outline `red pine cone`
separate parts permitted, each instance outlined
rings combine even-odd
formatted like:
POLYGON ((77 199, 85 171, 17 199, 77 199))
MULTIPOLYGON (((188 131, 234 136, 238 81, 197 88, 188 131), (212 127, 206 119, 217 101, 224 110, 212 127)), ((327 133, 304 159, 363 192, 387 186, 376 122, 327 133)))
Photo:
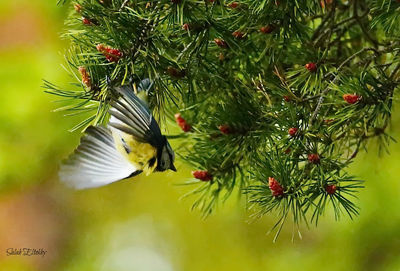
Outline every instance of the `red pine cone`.
POLYGON ((187 123, 185 119, 182 117, 180 113, 176 113, 175 116, 176 121, 177 123, 184 132, 189 132, 191 129, 191 125, 187 123))
POLYGON ((317 69, 317 65, 315 63, 311 62, 310 62, 306 64, 305 67, 308 71, 313 72, 315 72, 317 69))
POLYGON ((81 13, 82 9, 82 6, 80 4, 76 4, 75 3, 74 8, 77 13, 81 13))
POLYGON ((210 181, 214 178, 213 177, 207 170, 194 170, 196 171, 192 171, 192 173, 193 177, 202 181, 210 181))
POLYGON ((317 164, 320 162, 320 158, 318 154, 316 153, 310 153, 312 154, 308 154, 308 160, 310 163, 317 164))
POLYGON ((284 95, 283 98, 286 102, 290 102, 291 101, 291 97, 287 95, 284 95))
POLYGON ((190 27, 188 23, 186 23, 182 25, 182 29, 186 31, 187 31, 191 28, 190 27))
POLYGON ((82 23, 85 25, 92 25, 92 23, 90 19, 83 17, 82 18, 82 23))
POLYGON ((237 2, 233 2, 231 3, 227 6, 233 9, 237 8, 239 5, 239 3, 237 2))
POLYGON ((289 129, 288 132, 290 136, 295 137, 298 131, 298 128, 293 127, 289 129))
POLYGON ((343 98, 348 104, 354 104, 360 100, 361 98, 361 97, 355 94, 345 94, 344 93, 343 98))
POLYGON ((265 33, 263 34, 268 34, 272 32, 273 32, 274 28, 274 26, 272 25, 266 25, 268 26, 264 26, 260 28, 260 32, 265 33))
POLYGON ((291 148, 287 148, 284 152, 285 154, 289 154, 291 152, 291 148))
POLYGON ((271 191, 273 196, 277 197, 278 196, 282 196, 284 192, 282 187, 278 181, 274 178, 273 177, 269 177, 269 188, 271 191))
POLYGON ((90 88, 91 86, 91 79, 89 74, 86 68, 81 66, 81 67, 78 68, 80 74, 82 79, 82 82, 86 87, 90 88))
POLYGON ((219 38, 215 38, 214 41, 216 44, 218 46, 222 48, 228 48, 228 47, 227 43, 223 40, 219 38))
POLYGON ((120 50, 117 49, 113 49, 111 48, 106 50, 106 59, 111 62, 118 62, 122 56, 122 54, 120 50))
POLYGON ((239 39, 243 39, 245 35, 246 34, 240 31, 235 31, 231 34, 236 38, 239 39))
POLYGON ((118 62, 121 58, 122 56, 122 52, 120 50, 109 47, 102 44, 98 44, 96 47, 98 51, 102 53, 106 58, 109 62, 118 62))
POLYGON ((231 132, 231 128, 226 124, 222 125, 221 125, 217 128, 222 132, 220 133, 226 134, 230 134, 231 132))
POLYGON ((330 195, 334 194, 336 192, 337 188, 337 186, 332 184, 331 185, 327 185, 325 188, 326 192, 330 195))

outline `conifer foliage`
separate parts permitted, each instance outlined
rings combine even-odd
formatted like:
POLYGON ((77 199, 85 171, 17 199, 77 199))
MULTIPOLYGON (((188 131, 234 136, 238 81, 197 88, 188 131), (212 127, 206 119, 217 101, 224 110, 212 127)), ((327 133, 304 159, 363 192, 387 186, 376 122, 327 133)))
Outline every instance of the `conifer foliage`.
POLYGON ((84 113, 87 117, 73 129, 82 130, 89 125, 106 122, 110 95, 107 78, 115 84, 133 84, 137 86, 142 79, 149 78, 154 84, 147 94, 149 106, 161 121, 173 123, 182 132, 173 137, 180 146, 176 151, 183 160, 193 167, 193 179, 188 183, 193 185, 196 199, 193 206, 209 214, 218 202, 227 199, 235 189, 244 194, 256 216, 274 212, 280 215, 276 227, 278 233, 289 216, 295 223, 316 222, 327 206, 332 206, 338 219, 343 213, 352 217, 358 213, 354 197, 362 186, 362 182, 345 171, 360 150, 366 148, 369 141, 376 138, 381 148, 386 149, 392 139, 387 133, 390 121, 393 101, 400 81, 400 2, 390 0, 238 0, 78 0, 64 3, 71 6, 71 14, 67 20, 65 37, 72 42, 66 56, 67 62, 66 69, 72 76, 72 84, 64 88, 45 81, 46 90, 65 99, 66 106, 62 108, 71 114, 84 113))

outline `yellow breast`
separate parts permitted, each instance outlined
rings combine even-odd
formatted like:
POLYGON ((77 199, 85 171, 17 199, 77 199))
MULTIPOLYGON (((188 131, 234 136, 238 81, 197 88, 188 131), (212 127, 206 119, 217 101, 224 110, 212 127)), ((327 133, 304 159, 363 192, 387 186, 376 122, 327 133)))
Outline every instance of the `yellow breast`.
POLYGON ((150 167, 149 160, 156 158, 157 153, 157 149, 151 145, 147 143, 143 143, 136 140, 130 135, 125 133, 113 131, 113 135, 116 146, 118 151, 127 158, 127 160, 131 162, 138 170, 141 170, 147 175, 153 172, 156 166, 156 163, 150 167), (131 150, 128 154, 124 146, 124 141, 126 145, 131 150))

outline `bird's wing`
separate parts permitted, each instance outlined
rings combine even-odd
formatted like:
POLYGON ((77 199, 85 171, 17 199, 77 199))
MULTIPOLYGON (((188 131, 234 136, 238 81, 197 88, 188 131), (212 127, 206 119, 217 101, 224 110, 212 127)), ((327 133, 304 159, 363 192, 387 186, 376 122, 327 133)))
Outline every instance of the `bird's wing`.
POLYGON ((148 78, 147 78, 143 80, 139 83, 138 87, 138 91, 143 91, 147 93, 148 93, 151 88, 152 88, 153 84, 153 82, 148 78))
POLYGON ((86 135, 81 138, 80 144, 73 154, 63 163, 59 172, 60 179, 68 185, 78 189, 91 188, 105 185, 131 176, 139 171, 118 152, 115 146, 113 137, 111 133, 107 128, 100 126, 91 126, 85 130, 86 135))
POLYGON ((162 135, 159 127, 152 115, 146 104, 137 97, 130 86, 120 86, 113 89, 118 93, 119 97, 115 98, 111 101, 111 108, 109 111, 114 118, 118 120, 117 122, 111 119, 109 123, 110 126, 133 136, 139 141, 149 143, 156 146, 157 142, 162 142, 162 135))

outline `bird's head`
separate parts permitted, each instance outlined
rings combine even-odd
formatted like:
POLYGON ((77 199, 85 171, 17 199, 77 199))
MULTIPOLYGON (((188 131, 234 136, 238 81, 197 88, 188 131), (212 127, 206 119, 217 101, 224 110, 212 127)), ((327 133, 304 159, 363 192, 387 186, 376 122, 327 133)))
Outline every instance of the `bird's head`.
POLYGON ((166 140, 161 152, 160 159, 158 163, 157 170, 160 171, 164 171, 169 169, 175 171, 177 171, 174 165, 175 156, 174 152, 171 147, 168 141, 169 140, 166 140))

